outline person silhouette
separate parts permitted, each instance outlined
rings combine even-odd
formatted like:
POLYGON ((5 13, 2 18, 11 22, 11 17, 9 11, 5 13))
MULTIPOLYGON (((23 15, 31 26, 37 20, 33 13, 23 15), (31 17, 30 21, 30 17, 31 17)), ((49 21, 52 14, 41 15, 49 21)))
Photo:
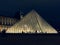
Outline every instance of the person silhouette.
POLYGON ((6 33, 6 29, 3 29, 2 32, 4 35, 6 33))

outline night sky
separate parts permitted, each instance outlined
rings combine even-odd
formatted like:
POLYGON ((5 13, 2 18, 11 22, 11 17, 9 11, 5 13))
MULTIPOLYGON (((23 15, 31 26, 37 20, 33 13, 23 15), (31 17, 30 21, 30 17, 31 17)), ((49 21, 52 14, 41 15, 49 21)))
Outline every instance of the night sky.
POLYGON ((49 23, 55 28, 58 30, 60 30, 60 1, 58 0, 0 0, 0 15, 12 17, 14 17, 14 16, 18 10, 19 9, 25 14, 32 10, 33 9, 35 9, 40 15, 41 16, 49 23))

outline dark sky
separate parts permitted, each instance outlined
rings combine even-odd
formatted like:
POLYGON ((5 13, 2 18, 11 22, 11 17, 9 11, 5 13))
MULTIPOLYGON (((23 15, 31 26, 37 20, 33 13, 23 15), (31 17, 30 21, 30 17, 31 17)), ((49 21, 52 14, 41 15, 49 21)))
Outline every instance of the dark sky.
POLYGON ((0 0, 0 15, 12 17, 15 15, 19 8, 21 9, 24 14, 27 13, 27 12, 33 10, 31 9, 35 9, 44 19, 54 27, 59 30, 60 30, 60 1, 58 0, 0 0))

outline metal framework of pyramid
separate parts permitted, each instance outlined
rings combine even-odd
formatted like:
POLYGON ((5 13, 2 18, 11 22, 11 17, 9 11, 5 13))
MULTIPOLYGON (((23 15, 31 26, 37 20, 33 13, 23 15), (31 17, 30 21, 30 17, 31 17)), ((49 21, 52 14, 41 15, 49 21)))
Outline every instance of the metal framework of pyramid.
POLYGON ((32 10, 32 11, 28 13, 25 17, 14 25, 5 32, 8 33, 23 33, 21 32, 28 33, 59 33, 50 25, 41 17, 39 15, 36 11, 32 10))

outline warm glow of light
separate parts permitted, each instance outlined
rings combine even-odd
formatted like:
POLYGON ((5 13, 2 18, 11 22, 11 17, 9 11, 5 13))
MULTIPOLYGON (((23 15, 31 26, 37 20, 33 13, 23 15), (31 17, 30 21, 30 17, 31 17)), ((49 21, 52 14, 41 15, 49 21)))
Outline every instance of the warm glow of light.
POLYGON ((54 28, 47 23, 44 19, 39 16, 39 14, 37 14, 34 10, 29 13, 21 20, 10 28, 5 32, 7 33, 58 33, 54 28))
POLYGON ((0 31, 1 33, 2 26, 0 24, 0 31))

